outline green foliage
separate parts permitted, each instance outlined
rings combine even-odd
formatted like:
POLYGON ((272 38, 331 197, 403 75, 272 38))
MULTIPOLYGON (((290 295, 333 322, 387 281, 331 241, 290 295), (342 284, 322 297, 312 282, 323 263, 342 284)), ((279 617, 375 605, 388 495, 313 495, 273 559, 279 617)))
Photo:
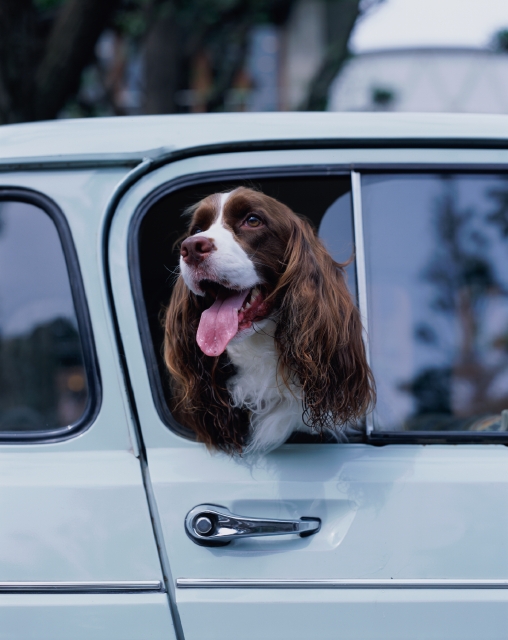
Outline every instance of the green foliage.
POLYGON ((154 4, 152 0, 123 0, 120 5, 116 13, 114 20, 114 25, 117 30, 129 37, 135 40, 139 40, 147 31, 149 24, 149 14, 151 9, 154 4))
POLYGON ((373 87, 371 92, 372 96, 372 103, 377 106, 385 108, 389 106, 393 103, 395 99, 395 95, 394 91, 386 87, 373 87))
POLYGON ((66 2, 68 0, 33 0, 33 4, 38 10, 45 11, 52 10, 56 9, 66 2))
MULTIPOLYGON (((153 20, 168 12, 172 12, 182 28, 192 33, 218 29, 247 19, 252 24, 272 23, 279 24, 284 22, 293 3, 292 0, 142 0, 123 0, 120 5, 115 18, 115 26, 122 33, 135 39, 141 38, 146 32, 153 20)), ((39 2, 54 3, 60 3, 66 0, 38 0, 39 2)))
POLYGON ((494 36, 491 45, 493 50, 497 52, 501 52, 508 53, 508 28, 499 30, 494 36))

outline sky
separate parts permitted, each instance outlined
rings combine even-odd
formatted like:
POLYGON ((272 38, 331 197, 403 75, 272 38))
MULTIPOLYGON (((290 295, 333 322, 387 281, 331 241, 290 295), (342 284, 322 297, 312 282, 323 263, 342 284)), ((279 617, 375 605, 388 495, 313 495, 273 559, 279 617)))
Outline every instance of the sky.
POLYGON ((380 6, 375 8, 360 21, 352 36, 351 47, 354 52, 398 47, 433 46, 454 46, 483 47, 488 45, 493 33, 503 28, 508 28, 508 0, 385 0, 380 6))

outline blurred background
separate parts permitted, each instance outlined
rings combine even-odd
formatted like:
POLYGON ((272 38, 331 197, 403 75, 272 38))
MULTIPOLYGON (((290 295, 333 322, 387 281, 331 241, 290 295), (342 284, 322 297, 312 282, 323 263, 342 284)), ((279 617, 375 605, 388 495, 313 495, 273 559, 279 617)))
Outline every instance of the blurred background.
POLYGON ((508 113, 508 0, 0 0, 0 124, 56 118, 225 111, 327 110, 336 111, 420 111, 508 113))

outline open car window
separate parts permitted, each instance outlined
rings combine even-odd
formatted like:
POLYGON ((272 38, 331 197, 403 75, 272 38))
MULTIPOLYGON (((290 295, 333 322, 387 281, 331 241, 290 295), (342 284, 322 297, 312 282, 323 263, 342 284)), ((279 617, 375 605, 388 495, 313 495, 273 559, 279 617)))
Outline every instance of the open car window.
POLYGON ((281 201, 297 213, 308 218, 335 259, 340 262, 351 261, 347 268, 348 282, 352 294, 356 297, 356 283, 351 198, 350 175, 262 177, 250 175, 245 179, 203 182, 175 190, 169 185, 138 210, 131 229, 131 282, 134 290, 139 324, 154 398, 159 414, 167 426, 186 437, 192 437, 192 433, 174 421, 169 408, 169 381, 162 354, 162 346, 164 337, 161 320, 178 274, 179 252, 174 245, 186 230, 188 219, 184 214, 185 210, 209 194, 230 190, 242 185, 257 189, 281 201))
POLYGON ((508 430, 508 183, 505 176, 462 174, 425 175, 367 175, 362 177, 362 192, 368 302, 368 328, 371 363, 377 386, 378 399, 373 418, 374 433, 386 431, 427 432, 500 432, 508 430))

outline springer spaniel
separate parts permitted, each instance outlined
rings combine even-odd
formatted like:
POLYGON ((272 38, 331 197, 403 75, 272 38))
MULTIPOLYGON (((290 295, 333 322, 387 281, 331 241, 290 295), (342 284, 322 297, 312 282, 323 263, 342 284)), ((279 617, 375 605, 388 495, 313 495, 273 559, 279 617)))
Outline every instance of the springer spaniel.
POLYGON ((364 415, 374 400, 373 378, 366 360, 359 313, 351 298, 345 282, 343 266, 332 259, 308 223, 279 201, 248 188, 240 187, 230 192, 210 195, 190 208, 191 220, 187 235, 180 246, 180 273, 165 316, 165 360, 171 376, 173 416, 196 433, 198 439, 212 448, 235 454, 246 452, 265 452, 280 446, 294 430, 310 430, 319 434, 352 424, 364 415))

